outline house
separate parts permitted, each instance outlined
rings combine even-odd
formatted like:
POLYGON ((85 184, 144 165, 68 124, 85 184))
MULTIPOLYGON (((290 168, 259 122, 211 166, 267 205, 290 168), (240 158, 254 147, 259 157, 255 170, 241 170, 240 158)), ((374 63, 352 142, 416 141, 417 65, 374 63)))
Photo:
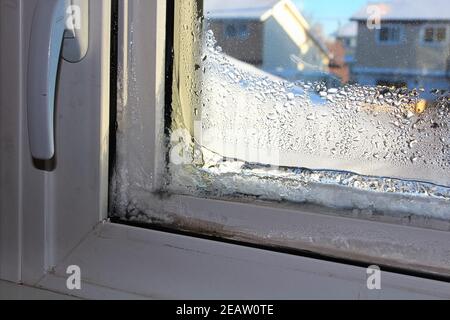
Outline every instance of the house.
POLYGON ((341 42, 346 52, 345 58, 345 62, 350 64, 354 62, 354 56, 356 51, 358 27, 357 23, 352 21, 345 24, 340 27, 335 34, 336 41, 341 42))
POLYGON ((214 33, 218 45, 222 48, 224 53, 239 60, 253 65, 271 74, 290 80, 306 79, 311 80, 322 80, 329 77, 328 68, 330 57, 327 48, 313 33, 309 24, 290 0, 232 0, 228 1, 218 0, 205 0, 204 5, 204 12, 209 22, 208 26, 214 33))
POLYGON ((448 90, 450 83, 450 1, 444 0, 410 1, 400 0, 394 0, 390 2, 378 3, 371 3, 364 7, 351 18, 358 23, 358 33, 355 65, 352 69, 352 75, 358 83, 370 85, 379 85, 406 86, 410 88, 423 88, 425 98, 430 98, 430 91, 434 89, 448 90), (377 29, 368 27, 367 22, 370 17, 369 13, 377 11, 381 14, 381 26, 377 29))
POLYGON ((334 35, 335 40, 327 43, 327 47, 332 55, 332 59, 330 63, 330 72, 335 75, 344 83, 352 82, 351 75, 351 71, 350 71, 354 64, 357 40, 357 22, 348 22, 339 28, 334 35))

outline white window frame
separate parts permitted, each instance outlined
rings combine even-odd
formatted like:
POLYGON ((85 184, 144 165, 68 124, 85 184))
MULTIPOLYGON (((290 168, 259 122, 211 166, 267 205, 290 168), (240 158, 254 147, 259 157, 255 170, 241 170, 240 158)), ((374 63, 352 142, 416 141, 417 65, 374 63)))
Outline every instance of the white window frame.
MULTIPOLYGON (((366 288, 366 268, 364 262, 359 265, 267 250, 109 223, 107 217, 108 126, 104 123, 110 108, 104 91, 97 102, 101 110, 92 116, 98 119, 97 133, 89 147, 98 160, 98 167, 91 162, 80 164, 92 170, 97 201, 88 203, 90 210, 82 211, 80 205, 86 198, 77 199, 62 211, 54 209, 55 199, 65 191, 52 187, 55 174, 38 172, 30 162, 24 117, 23 81, 27 75, 22 67, 26 54, 26 30, 30 11, 23 8, 33 0, 7 0, 19 6, 8 13, 21 31, 19 40, 12 48, 14 63, 21 71, 16 82, 19 93, 1 97, 10 105, 18 105, 20 110, 19 116, 0 118, 1 123, 12 120, 9 128, 18 134, 12 137, 20 148, 12 153, 2 143, 0 156, 19 164, 8 172, 7 181, 19 181, 12 188, 10 201, 0 214, 0 278, 86 298, 372 298, 450 298, 450 283, 387 271, 383 272, 383 290, 371 291, 366 288), (66 286, 66 268, 70 265, 80 265, 82 272, 82 291, 69 291, 66 286), (90 223, 90 231, 83 225, 72 222, 74 216, 90 223), (69 236, 74 239, 73 243, 64 245, 69 236)), ((257 242, 274 236, 281 246, 315 252, 324 256, 339 257, 353 255, 352 259, 395 265, 422 271, 429 268, 423 264, 432 264, 434 272, 448 273, 450 233, 376 221, 368 221, 319 212, 314 208, 291 208, 262 203, 241 203, 173 195, 167 198, 148 198, 164 217, 170 214, 180 219, 184 227, 203 225, 207 229, 222 228, 222 237, 247 242, 257 242), (367 242, 378 243, 377 247, 366 247, 367 242)), ((121 40, 128 44, 128 38, 142 36, 150 41, 133 41, 133 51, 127 45, 121 46, 119 53, 125 78, 129 79, 122 93, 131 97, 131 86, 152 87, 156 90, 138 90, 142 105, 154 111, 149 115, 155 124, 158 113, 164 106, 157 90, 165 78, 163 64, 165 36, 165 1, 135 1, 121 0, 121 40), (136 74, 126 64, 131 62, 140 65, 136 74), (133 21, 133 29, 129 28, 129 21, 133 21)), ((108 25, 109 1, 91 1, 93 12, 102 12, 103 25, 108 25)), ((159 127, 149 122, 151 150, 157 152, 159 127)), ((90 48, 99 51, 103 63, 108 60, 107 40, 90 48)), ((78 171, 67 167, 63 174, 75 184, 78 171)), ((155 155, 149 165, 156 173, 158 164, 155 155)), ((107 84, 108 72, 102 71, 101 82, 107 84)), ((104 37, 110 31, 106 28, 97 31, 104 37)))
POLYGON ((449 42, 450 32, 449 26, 446 23, 442 24, 436 24, 426 23, 428 24, 424 24, 421 28, 420 35, 420 43, 422 46, 429 47, 440 47, 447 46, 449 42), (429 42, 425 41, 425 37, 426 29, 428 28, 434 28, 432 29, 444 28, 446 31, 446 35, 445 40, 441 42, 437 41, 435 41, 429 42))
POLYGON ((392 40, 385 41, 381 41, 380 38, 381 29, 377 29, 375 33, 375 39, 377 44, 380 45, 392 45, 392 46, 396 45, 400 45, 404 43, 405 41, 405 28, 402 24, 398 23, 382 23, 380 28, 399 28, 399 39, 398 41, 392 40))

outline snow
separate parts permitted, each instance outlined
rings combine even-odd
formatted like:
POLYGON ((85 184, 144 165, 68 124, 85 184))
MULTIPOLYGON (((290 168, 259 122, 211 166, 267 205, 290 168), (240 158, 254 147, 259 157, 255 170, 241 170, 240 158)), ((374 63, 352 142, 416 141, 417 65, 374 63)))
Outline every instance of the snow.
POLYGON ((268 11, 272 9, 280 0, 229 0, 225 1, 221 0, 206 0, 204 3, 204 11, 208 18, 212 18, 217 19, 222 18, 243 19, 241 18, 259 19, 268 11))
POLYGON ((382 16, 382 21, 390 20, 401 21, 450 21, 450 1, 446 0, 391 0, 393 1, 375 2, 369 3, 359 10, 352 18, 353 20, 366 21, 369 17, 369 6, 375 6, 380 9, 382 16))

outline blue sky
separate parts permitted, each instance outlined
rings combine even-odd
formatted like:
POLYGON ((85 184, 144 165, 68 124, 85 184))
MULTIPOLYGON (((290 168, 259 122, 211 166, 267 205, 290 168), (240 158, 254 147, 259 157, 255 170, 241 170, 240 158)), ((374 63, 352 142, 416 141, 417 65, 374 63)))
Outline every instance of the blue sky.
POLYGON ((319 22, 324 26, 325 32, 329 35, 336 31, 340 23, 345 24, 352 15, 359 9, 369 1, 367 0, 293 0, 303 13, 308 17, 312 15, 314 22, 319 22))

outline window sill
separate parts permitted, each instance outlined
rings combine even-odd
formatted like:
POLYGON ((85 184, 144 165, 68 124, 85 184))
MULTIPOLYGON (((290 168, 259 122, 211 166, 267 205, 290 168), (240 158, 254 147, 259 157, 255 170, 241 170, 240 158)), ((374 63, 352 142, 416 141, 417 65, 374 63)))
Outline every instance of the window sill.
POLYGON ((405 299, 450 298, 450 284, 382 271, 382 290, 368 290, 366 284, 366 268, 359 267, 235 245, 109 223, 101 224, 69 255, 52 273, 45 276, 38 286, 43 288, 84 298, 102 299, 106 298, 119 299, 137 298, 152 299, 314 299, 391 299, 401 297, 405 299), (81 291, 70 291, 66 289, 66 267, 73 264, 81 266, 83 282, 81 291))
POLYGON ((133 222, 151 223, 156 222, 164 227, 245 243, 267 247, 310 252, 336 260, 341 259, 361 265, 377 264, 382 267, 398 269, 427 276, 450 279, 449 256, 450 231, 430 229, 432 222, 424 219, 413 226, 408 217, 399 218, 377 215, 368 216, 362 219, 360 214, 355 217, 343 211, 308 205, 296 205, 258 201, 243 202, 196 198, 188 196, 174 195, 158 201, 149 194, 148 199, 156 211, 147 219, 136 218, 133 222))

